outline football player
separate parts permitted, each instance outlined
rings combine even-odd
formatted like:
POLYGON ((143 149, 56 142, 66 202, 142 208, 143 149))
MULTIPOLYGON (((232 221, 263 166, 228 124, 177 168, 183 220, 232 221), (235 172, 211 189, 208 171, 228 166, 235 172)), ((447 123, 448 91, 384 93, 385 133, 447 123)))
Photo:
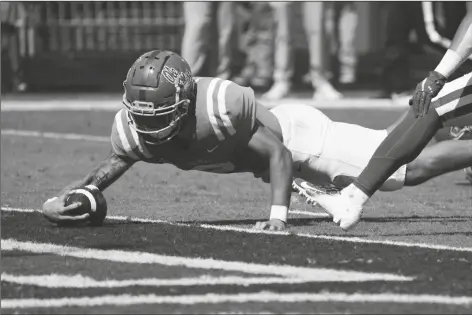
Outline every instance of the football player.
POLYGON ((257 103, 253 90, 219 78, 193 78, 188 63, 178 55, 169 51, 154 50, 141 55, 129 69, 124 83, 123 108, 116 113, 111 133, 112 154, 83 178, 65 187, 58 195, 45 202, 43 206, 43 214, 53 222, 86 221, 89 215, 70 216, 71 211, 80 206, 77 202, 65 207, 65 201, 71 190, 87 185, 94 185, 103 191, 138 161, 158 164, 169 163, 183 170, 198 170, 216 173, 252 172, 256 174, 270 170, 272 203, 270 215, 271 229, 280 229, 284 228, 291 196, 292 170, 293 160, 290 152, 282 143, 282 131, 275 116, 267 109, 257 103))
POLYGON ((451 82, 454 89, 449 90, 445 93, 443 87, 448 78, 472 53, 472 13, 467 13, 456 32, 450 47, 434 71, 430 72, 429 76, 417 85, 413 97, 410 101, 411 110, 381 144, 375 152, 364 170, 354 182, 337 195, 318 195, 316 200, 342 229, 347 230, 355 226, 360 219, 364 205, 369 199, 400 166, 415 159, 442 126, 452 119, 472 113, 472 73, 451 82), (434 99, 439 93, 441 97, 434 99))
MULTIPOLYGON (((271 113, 275 114, 281 126, 285 144, 292 153, 294 164, 294 177, 302 179, 312 187, 341 189, 351 184, 362 171, 380 144, 402 120, 402 117, 385 129, 379 130, 372 129, 353 124, 332 121, 320 111, 312 107, 301 105, 292 104, 288 105, 280 105, 271 109, 271 113)), ((400 189, 404 186, 415 186, 440 175, 472 166, 472 134, 469 126, 462 128, 452 127, 448 138, 425 148, 415 160, 402 166, 386 180, 380 188, 381 191, 394 191, 400 189)), ((268 172, 262 176, 264 181, 269 181, 268 172)), ((304 189, 295 182, 296 190, 304 189)), ((448 83, 445 91, 451 87, 448 83)))
MULTIPOLYGON (((271 178, 272 204, 269 221, 259 222, 256 227, 263 229, 284 229, 290 200, 292 176, 299 177, 313 183, 342 182, 343 176, 352 178, 359 174, 378 145, 387 135, 387 130, 374 130, 344 123, 335 123, 315 108, 302 105, 282 105, 270 111, 256 102, 252 89, 240 86, 230 81, 217 78, 192 78, 188 64, 180 56, 168 51, 151 51, 141 56, 131 67, 124 83, 123 107, 115 116, 111 134, 112 154, 83 178, 65 187, 57 196, 45 202, 43 206, 44 214, 51 222, 86 221, 89 214, 71 215, 71 211, 80 205, 76 203, 65 207, 65 200, 71 190, 87 185, 94 185, 103 191, 138 161, 158 164, 170 163, 184 170, 198 170, 217 173, 253 172, 256 177, 271 178)), ((399 189, 405 182, 405 166, 387 182, 386 190, 399 189)), ((462 160, 461 147, 452 151, 462 160)))

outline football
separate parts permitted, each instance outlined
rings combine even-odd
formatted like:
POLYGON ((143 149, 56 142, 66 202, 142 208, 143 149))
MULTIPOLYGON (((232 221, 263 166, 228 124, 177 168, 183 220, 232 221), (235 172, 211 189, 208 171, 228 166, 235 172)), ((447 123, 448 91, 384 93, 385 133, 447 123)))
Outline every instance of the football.
POLYGON ((92 185, 88 185, 82 188, 75 189, 71 195, 66 199, 65 204, 66 206, 71 204, 75 202, 79 202, 83 204, 72 212, 75 215, 80 215, 86 213, 90 213, 89 222, 92 225, 97 226, 101 226, 107 214, 107 205, 106 200, 101 191, 96 187, 92 185))

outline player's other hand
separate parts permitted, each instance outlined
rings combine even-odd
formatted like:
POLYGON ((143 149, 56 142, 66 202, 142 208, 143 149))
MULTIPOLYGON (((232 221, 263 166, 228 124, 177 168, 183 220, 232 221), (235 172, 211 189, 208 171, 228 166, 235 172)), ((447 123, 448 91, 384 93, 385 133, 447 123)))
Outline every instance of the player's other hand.
POLYGON ((75 202, 65 207, 65 202, 67 198, 72 192, 68 192, 60 196, 49 199, 43 204, 42 211, 43 214, 46 219, 54 223, 66 224, 71 223, 77 223, 86 221, 90 217, 89 213, 77 215, 72 212, 77 209, 83 205, 79 202, 75 202))
POLYGON ((429 76, 419 83, 417 85, 413 97, 409 101, 409 105, 413 107, 415 115, 415 117, 423 117, 428 113, 431 101, 438 94, 445 84, 447 79, 442 75, 435 71, 430 71, 429 76))
POLYGON ((271 219, 273 220, 265 221, 260 221, 255 224, 254 228, 260 230, 280 231, 286 230, 285 229, 286 225, 285 222, 282 221, 278 219, 271 219))

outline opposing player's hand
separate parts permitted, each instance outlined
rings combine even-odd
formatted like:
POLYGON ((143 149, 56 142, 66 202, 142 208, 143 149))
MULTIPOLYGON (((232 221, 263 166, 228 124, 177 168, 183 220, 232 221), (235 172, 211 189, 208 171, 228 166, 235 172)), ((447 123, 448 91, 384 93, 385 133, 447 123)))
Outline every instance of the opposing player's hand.
POLYGON ((260 221, 256 223, 254 228, 257 229, 261 230, 280 231, 285 230, 286 225, 285 222, 282 221, 277 219, 271 219, 273 220, 265 221, 260 221))
POLYGON ((430 71, 429 76, 419 83, 417 85, 413 97, 409 100, 409 105, 413 106, 414 112, 416 117, 422 117, 428 113, 431 101, 438 94, 445 84, 447 79, 442 75, 435 71, 430 71))
POLYGON ((87 213, 80 215, 75 215, 71 212, 76 209, 82 205, 80 202, 76 202, 69 205, 65 207, 65 202, 67 198, 72 192, 69 192, 58 197, 52 198, 46 201, 43 206, 42 212, 46 219, 54 223, 64 224, 73 223, 77 223, 86 221, 90 215, 87 213))

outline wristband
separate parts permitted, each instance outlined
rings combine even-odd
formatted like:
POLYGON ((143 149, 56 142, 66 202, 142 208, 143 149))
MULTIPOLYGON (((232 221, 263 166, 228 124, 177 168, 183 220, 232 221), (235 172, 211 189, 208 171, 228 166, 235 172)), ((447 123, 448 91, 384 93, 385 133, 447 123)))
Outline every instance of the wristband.
POLYGON ((454 73, 455 70, 466 60, 463 58, 458 54, 454 51, 450 49, 448 49, 444 56, 434 71, 435 71, 447 78, 454 73))
POLYGON ((279 205, 272 205, 271 208, 270 216, 270 220, 275 219, 277 219, 282 221, 286 224, 287 220, 288 207, 279 205))

